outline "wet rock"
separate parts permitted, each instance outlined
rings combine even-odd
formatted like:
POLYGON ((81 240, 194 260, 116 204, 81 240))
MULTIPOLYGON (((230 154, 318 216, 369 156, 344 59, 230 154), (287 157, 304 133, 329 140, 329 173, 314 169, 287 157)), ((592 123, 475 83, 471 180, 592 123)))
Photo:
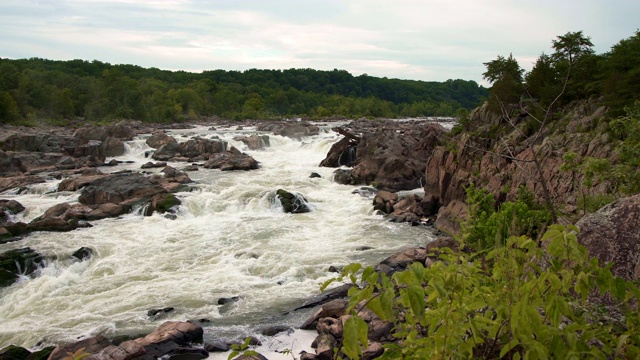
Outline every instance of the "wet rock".
POLYGON ((419 262, 424 263, 427 256, 427 250, 424 248, 409 248, 392 255, 381 262, 381 264, 385 265, 390 267, 396 271, 401 271, 405 269, 414 262, 419 262))
POLYGON ((344 137, 339 141, 332 145, 325 159, 320 162, 319 166, 324 167, 336 167, 345 166, 349 167, 353 166, 356 160, 356 151, 357 143, 351 139, 344 137))
POLYGON ((194 165, 190 165, 184 168, 183 167, 183 171, 187 171, 190 172, 194 171, 198 171, 199 169, 197 165, 193 164, 194 165))
POLYGON ((202 161, 216 154, 224 152, 227 146, 227 142, 217 139, 212 140, 196 137, 181 143, 175 143, 171 142, 161 146, 152 156, 153 159, 162 161, 166 161, 170 159, 177 160, 181 158, 185 159, 188 161, 202 161))
MULTIPOLYGON (((315 296, 311 299, 300 306, 294 309, 294 311, 307 308, 313 307, 324 304, 330 301, 337 299, 344 298, 347 296, 348 292, 354 285, 350 284, 344 284, 332 289, 325 290, 322 294, 315 296)), ((340 272, 341 271, 335 271, 340 272)))
POLYGON ((261 150, 266 148, 270 146, 270 141, 268 135, 260 135, 255 134, 248 136, 238 136, 234 137, 234 140, 242 142, 251 150, 261 150))
POLYGON ((84 348, 83 352, 90 354, 96 354, 105 348, 112 345, 110 341, 102 335, 98 335, 98 336, 85 339, 71 344, 58 346, 53 350, 48 359, 49 360, 62 360, 68 356, 67 352, 68 353, 75 353, 78 349, 84 348))
POLYGON ((368 198, 373 198, 377 195, 379 191, 376 189, 372 187, 361 187, 352 191, 352 194, 357 194, 363 197, 368 198))
POLYGON ((202 342, 203 330, 200 326, 187 322, 168 321, 164 323, 150 334, 142 338, 133 340, 141 346, 145 346, 153 344, 161 344, 167 342, 174 342, 179 345, 186 345, 191 342, 202 342))
POLYGON ((76 130, 73 136, 75 140, 80 143, 87 142, 91 140, 103 141, 110 137, 119 139, 120 140, 132 140, 136 133, 127 125, 123 122, 118 123, 100 127, 92 126, 84 126, 76 130))
POLYGON ((58 217, 52 217, 39 220, 35 220, 29 223, 28 226, 29 231, 40 231, 61 232, 65 232, 72 231, 83 225, 76 219, 71 219, 68 221, 58 217))
POLYGON ((306 213, 311 211, 307 201, 302 195, 298 194, 291 193, 287 191, 279 188, 276 192, 276 198, 281 204, 285 213, 306 213))
POLYGON ((0 253, 0 287, 8 286, 18 280, 19 276, 18 274, 28 276, 32 274, 44 260, 42 256, 29 247, 16 249, 0 253))
POLYGON ((293 332, 293 330, 290 326, 284 325, 272 325, 274 326, 269 326, 261 330, 261 335, 266 336, 274 336, 280 333, 285 332, 289 333, 293 332))
POLYGON ((208 342, 204 344, 204 349, 210 352, 225 352, 230 350, 230 346, 224 343, 218 341, 214 341, 212 342, 208 342))
POLYGON ((167 134, 163 131, 156 131, 150 137, 145 140, 146 144, 153 148, 157 149, 164 145, 171 143, 177 143, 175 138, 167 134))
POLYGON ((0 350, 0 360, 25 360, 31 355, 30 351, 24 348, 13 345, 10 345, 0 350))
POLYGON ((195 348, 179 348, 174 350, 172 355, 169 356, 168 360, 198 360, 205 359, 209 357, 209 353, 205 349, 195 348))
POLYGON ((101 177, 91 182, 92 183, 84 188, 79 198, 80 203, 86 205, 96 205, 108 203, 120 204, 124 202, 147 197, 149 198, 155 195, 167 192, 163 187, 150 181, 149 179, 138 173, 120 173, 101 177))
POLYGON ((142 165, 141 168, 142 169, 157 168, 162 167, 166 167, 167 165, 167 163, 163 161, 162 162, 158 161, 160 162, 148 162, 142 165))
POLYGON ((250 170, 258 169, 260 164, 252 157, 246 154, 240 152, 233 147, 232 150, 221 153, 214 156, 204 163, 203 167, 210 169, 219 169, 222 171, 245 170, 245 171, 250 170))
POLYGON ((25 207, 17 201, 13 200, 0 200, 0 212, 8 211, 11 214, 15 215, 24 211, 25 207))
POLYGON ((174 195, 169 193, 165 193, 163 194, 159 194, 152 197, 150 205, 145 213, 145 216, 150 216, 153 212, 164 213, 170 211, 175 207, 180 205, 181 201, 174 195))
POLYGON ((340 184, 347 185, 351 185, 355 184, 355 181, 352 176, 352 170, 348 169, 338 169, 334 171, 333 176, 333 181, 340 184))
POLYGON ((331 265, 328 269, 328 272, 336 273, 340 273, 342 271, 342 267, 338 266, 331 265))
POLYGON ((220 305, 224 305, 230 303, 239 301, 242 298, 239 296, 232 296, 234 297, 219 298, 217 302, 219 306, 220 305))
POLYGON ((315 172, 312 172, 309 177, 312 178, 321 178, 321 175, 315 172))
POLYGON ((373 247, 369 246, 360 246, 355 248, 356 251, 365 251, 374 249, 373 247))
POLYGON ((580 230, 578 238, 580 243, 586 247, 590 255, 596 257, 600 264, 613 263, 611 270, 614 275, 629 281, 634 281, 640 278, 640 195, 636 195, 624 198, 605 206, 596 212, 585 216, 576 224, 580 230))
POLYGON ((277 135, 288 137, 299 140, 304 137, 318 135, 319 133, 319 128, 312 124, 305 122, 278 122, 275 121, 271 122, 264 122, 257 125, 255 130, 260 131, 271 132, 277 135))
POLYGON ((373 202, 374 210, 378 210, 386 214, 392 213, 394 206, 398 200, 398 196, 396 193, 392 193, 387 191, 379 191, 374 198, 373 202))
POLYGON ((49 346, 51 347, 46 347, 38 351, 32 352, 30 356, 28 358, 27 356, 27 360, 47 360, 50 355, 55 348, 55 346, 49 346))
POLYGON ((81 261, 88 260, 92 258, 93 256, 93 251, 91 248, 85 247, 81 247, 81 248, 75 251, 71 256, 81 261))
POLYGON ((147 316, 153 318, 154 320, 161 316, 162 315, 169 313, 175 310, 175 308, 170 306, 165 308, 159 309, 149 309, 149 311, 147 311, 147 316))
POLYGON ((28 185, 36 184, 46 182, 41 176, 24 175, 15 176, 0 178, 0 193, 8 190, 17 189, 16 193, 20 193, 27 188, 28 185))
POLYGON ((305 350, 301 351, 299 355, 300 355, 299 360, 317 360, 318 358, 316 354, 306 352, 305 350))

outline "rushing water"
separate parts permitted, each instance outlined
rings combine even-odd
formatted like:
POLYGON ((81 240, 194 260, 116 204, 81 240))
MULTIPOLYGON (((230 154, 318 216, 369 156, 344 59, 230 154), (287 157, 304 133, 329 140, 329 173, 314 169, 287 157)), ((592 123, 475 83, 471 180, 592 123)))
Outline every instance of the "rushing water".
MULTIPOLYGON (((329 266, 360 262, 371 264, 406 246, 425 245, 432 237, 425 228, 387 222, 373 212, 371 200, 351 193, 357 187, 336 184, 330 180, 334 169, 317 167, 339 135, 327 130, 319 135, 298 141, 270 134, 270 148, 250 152, 243 144, 232 140, 235 135, 253 133, 252 129, 212 131, 202 128, 170 132, 181 142, 194 135, 209 137, 216 135, 260 161, 261 169, 247 172, 225 172, 203 169, 188 174, 196 183, 195 191, 176 194, 182 201, 176 221, 157 214, 147 217, 134 213, 119 218, 94 221, 92 227, 65 233, 37 232, 18 242, 0 245, 0 252, 29 246, 50 259, 34 278, 24 277, 20 282, 0 290, 0 348, 12 344, 33 348, 99 334, 107 336, 148 333, 166 320, 209 319, 203 325, 206 339, 231 340, 254 334, 261 326, 279 324, 300 325, 308 313, 280 315, 299 305, 319 291, 319 283, 335 275, 327 271, 329 266), (314 210, 305 214, 285 214, 273 200, 278 187, 303 194, 314 210), (72 260, 71 253, 83 246, 90 247, 96 253, 91 260, 80 262, 72 260), (175 307, 174 311, 158 319, 147 316, 149 308, 175 307), (238 296, 239 300, 230 304, 218 305, 218 298, 238 296), (308 178, 311 172, 318 172, 323 178, 308 178)), ((57 203, 77 201, 78 193, 55 193, 58 182, 35 185, 20 195, 5 193, 1 197, 16 199, 28 209, 14 220, 30 221, 57 203)), ((127 144, 127 153, 117 159, 135 161, 108 170, 137 169, 145 162, 144 153, 149 150, 142 137, 127 144)), ((186 164, 170 164, 179 169, 186 164)))

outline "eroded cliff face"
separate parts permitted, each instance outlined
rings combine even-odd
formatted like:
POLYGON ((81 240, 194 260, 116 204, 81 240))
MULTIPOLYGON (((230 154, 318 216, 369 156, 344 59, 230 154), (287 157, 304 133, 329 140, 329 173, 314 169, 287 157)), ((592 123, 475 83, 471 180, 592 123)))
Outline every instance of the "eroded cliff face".
POLYGON ((457 215, 466 213, 465 204, 465 187, 472 182, 494 194, 497 203, 516 199, 520 186, 525 186, 543 203, 543 190, 540 174, 533 160, 536 153, 539 161, 543 179, 546 183, 553 203, 562 214, 579 214, 577 198, 586 192, 593 193, 605 192, 607 184, 600 183, 587 190, 582 185, 582 175, 571 171, 562 171, 563 155, 571 151, 582 157, 616 159, 607 133, 604 118, 607 110, 592 101, 573 105, 562 118, 547 122, 539 132, 531 129, 537 122, 530 115, 517 111, 509 118, 488 112, 487 103, 470 114, 469 130, 453 137, 449 145, 436 147, 428 161, 425 172, 425 197, 435 196, 441 206, 435 226, 446 232, 455 232, 459 229, 457 215))

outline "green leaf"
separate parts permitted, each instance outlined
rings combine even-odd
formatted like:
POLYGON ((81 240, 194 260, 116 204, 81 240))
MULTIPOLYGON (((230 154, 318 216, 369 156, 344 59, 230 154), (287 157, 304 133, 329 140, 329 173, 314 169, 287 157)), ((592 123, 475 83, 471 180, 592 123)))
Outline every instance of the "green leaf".
POLYGON ((343 333, 343 343, 342 352, 351 359, 359 359, 362 354, 361 344, 364 348, 368 347, 368 327, 365 321, 356 316, 351 316, 345 323, 343 333))
POLYGON ((515 340, 511 340, 505 345, 501 348, 500 355, 499 357, 502 358, 506 356, 513 348, 519 344, 519 342, 515 340))
POLYGON ((420 286, 409 286, 406 290, 411 309, 417 318, 421 318, 424 312, 425 308, 425 302, 424 289, 420 286))

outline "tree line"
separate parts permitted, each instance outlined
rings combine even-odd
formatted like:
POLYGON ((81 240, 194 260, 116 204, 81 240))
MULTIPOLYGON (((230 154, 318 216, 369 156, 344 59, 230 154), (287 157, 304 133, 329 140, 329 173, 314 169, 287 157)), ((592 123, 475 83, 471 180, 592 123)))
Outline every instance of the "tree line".
POLYGON ((12 122, 31 119, 82 119, 97 121, 126 118, 152 122, 169 122, 215 116, 236 120, 304 116, 315 118, 330 117, 392 117, 453 116, 465 109, 472 109, 487 97, 487 90, 473 81, 449 80, 442 82, 429 82, 372 77, 365 74, 356 77, 344 70, 325 71, 309 69, 267 70, 252 69, 244 71, 213 70, 196 73, 145 68, 134 65, 114 65, 98 61, 73 60, 64 62, 31 57, 30 59, 0 59, 0 122, 12 122))

